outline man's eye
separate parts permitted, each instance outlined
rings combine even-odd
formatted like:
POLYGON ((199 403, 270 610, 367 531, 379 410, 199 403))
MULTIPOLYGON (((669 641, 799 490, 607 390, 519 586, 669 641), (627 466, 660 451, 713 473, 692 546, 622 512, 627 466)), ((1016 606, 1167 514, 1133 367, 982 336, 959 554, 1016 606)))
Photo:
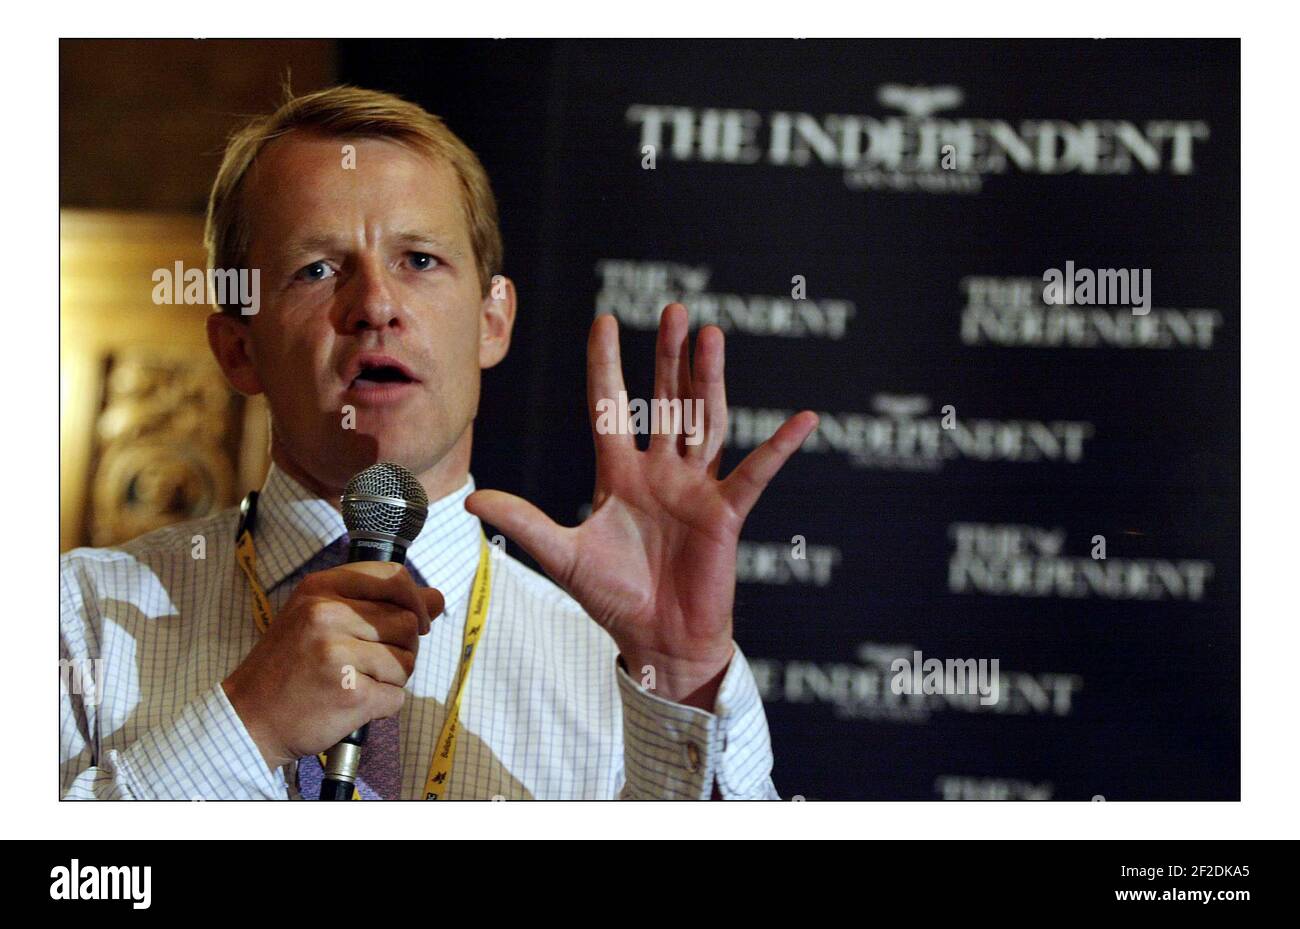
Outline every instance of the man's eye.
POLYGON ((416 270, 422 271, 429 270, 437 266, 439 261, 436 257, 426 253, 417 253, 410 253, 409 259, 412 267, 416 270))
POLYGON ((324 261, 316 261, 306 266, 297 272, 294 279, 310 282, 325 280, 334 275, 333 269, 324 261))

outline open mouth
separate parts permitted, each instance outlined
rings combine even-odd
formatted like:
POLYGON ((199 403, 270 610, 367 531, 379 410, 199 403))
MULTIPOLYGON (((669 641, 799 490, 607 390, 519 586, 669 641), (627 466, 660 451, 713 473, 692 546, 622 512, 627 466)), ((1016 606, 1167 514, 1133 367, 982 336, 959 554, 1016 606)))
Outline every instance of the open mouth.
POLYGON ((351 379, 348 383, 351 390, 366 391, 382 391, 419 383, 419 379, 403 364, 391 356, 374 354, 355 358, 350 366, 351 379))
POLYGON ((362 389, 392 384, 412 384, 416 381, 399 367, 392 365, 363 365, 361 370, 351 383, 351 387, 362 389))

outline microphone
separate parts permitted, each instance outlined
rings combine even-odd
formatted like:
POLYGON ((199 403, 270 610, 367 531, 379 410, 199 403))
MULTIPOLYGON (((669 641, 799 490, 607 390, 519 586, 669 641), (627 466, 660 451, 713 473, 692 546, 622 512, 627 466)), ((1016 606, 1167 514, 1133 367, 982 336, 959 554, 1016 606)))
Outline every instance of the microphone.
MULTIPOLYGON (((342 516, 350 539, 348 562, 372 561, 405 563, 407 549, 419 534, 427 516, 428 498, 422 486, 410 471, 394 463, 380 462, 365 469, 350 480, 341 499, 342 516)), ((368 724, 350 734, 327 752, 320 800, 348 800, 352 798, 368 724)))

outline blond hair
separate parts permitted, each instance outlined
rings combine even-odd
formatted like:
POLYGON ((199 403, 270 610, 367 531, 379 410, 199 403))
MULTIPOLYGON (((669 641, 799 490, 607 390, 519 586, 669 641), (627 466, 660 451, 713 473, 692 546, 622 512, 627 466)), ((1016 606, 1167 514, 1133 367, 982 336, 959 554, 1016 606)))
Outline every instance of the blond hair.
MULTIPOLYGON (((503 250, 496 203, 486 171, 473 151, 445 125, 441 118, 395 95, 346 85, 341 85, 295 97, 286 89, 286 99, 273 113, 254 119, 231 135, 209 197, 204 237, 210 268, 219 269, 247 267, 250 229, 241 194, 242 181, 266 144, 293 131, 310 131, 334 137, 374 138, 390 139, 450 166, 458 178, 482 293, 488 294, 493 276, 502 270, 503 250)), ((226 312, 239 313, 238 306, 219 307, 226 312)))

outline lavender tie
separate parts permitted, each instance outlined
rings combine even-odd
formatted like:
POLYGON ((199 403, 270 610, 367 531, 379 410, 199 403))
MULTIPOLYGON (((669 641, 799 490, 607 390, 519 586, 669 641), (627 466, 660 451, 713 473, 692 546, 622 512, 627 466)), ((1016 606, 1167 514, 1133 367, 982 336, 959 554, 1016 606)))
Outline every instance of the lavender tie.
MULTIPOLYGON (((363 800, 399 799, 401 790, 401 766, 399 716, 371 721, 359 768, 356 790, 363 800)), ((303 799, 318 800, 324 774, 318 756, 311 755, 299 759, 297 771, 299 791, 303 799)), ((348 538, 343 536, 318 554, 291 579, 295 585, 307 574, 346 563, 348 551, 348 538)), ((413 566, 407 566, 417 583, 424 587, 424 581, 413 566)))

